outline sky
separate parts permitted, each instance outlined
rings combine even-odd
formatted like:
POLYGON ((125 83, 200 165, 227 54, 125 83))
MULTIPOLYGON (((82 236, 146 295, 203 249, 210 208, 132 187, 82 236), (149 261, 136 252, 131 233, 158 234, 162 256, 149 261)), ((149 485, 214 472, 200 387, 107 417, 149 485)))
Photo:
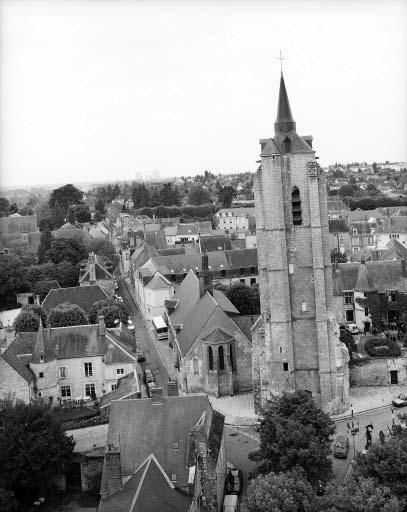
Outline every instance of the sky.
POLYGON ((0 0, 0 186, 28 186, 51 183, 133 180, 150 173, 164 177, 193 175, 205 171, 228 173, 255 170, 259 154, 259 139, 273 136, 277 105, 280 70, 279 51, 284 55, 283 70, 293 115, 300 135, 312 134, 321 165, 339 162, 366 161, 407 161, 407 0, 245 1, 221 0, 191 1, 58 0, 46 1, 0 0))

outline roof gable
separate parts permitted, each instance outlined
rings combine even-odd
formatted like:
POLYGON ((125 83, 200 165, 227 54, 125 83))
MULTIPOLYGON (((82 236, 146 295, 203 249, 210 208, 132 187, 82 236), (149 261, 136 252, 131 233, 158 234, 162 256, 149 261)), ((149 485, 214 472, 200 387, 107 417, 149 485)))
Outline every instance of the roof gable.
POLYGON ((98 285, 92 285, 88 286, 82 286, 55 289, 51 289, 42 303, 42 306, 46 311, 48 315, 51 309, 62 303, 69 302, 77 305, 83 309, 87 314, 95 302, 109 298, 109 295, 98 285))

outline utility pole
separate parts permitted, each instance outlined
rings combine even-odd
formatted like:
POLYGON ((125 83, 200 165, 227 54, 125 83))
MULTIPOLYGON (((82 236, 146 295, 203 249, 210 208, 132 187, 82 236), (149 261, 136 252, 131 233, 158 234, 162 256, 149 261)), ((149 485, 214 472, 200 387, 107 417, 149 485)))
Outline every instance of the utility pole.
POLYGON ((353 444, 353 460, 355 459, 356 455, 355 441, 355 437, 359 432, 359 421, 357 422, 357 426, 354 417, 353 407, 351 410, 351 424, 350 426, 348 422, 347 424, 348 430, 349 430, 352 436, 353 444))

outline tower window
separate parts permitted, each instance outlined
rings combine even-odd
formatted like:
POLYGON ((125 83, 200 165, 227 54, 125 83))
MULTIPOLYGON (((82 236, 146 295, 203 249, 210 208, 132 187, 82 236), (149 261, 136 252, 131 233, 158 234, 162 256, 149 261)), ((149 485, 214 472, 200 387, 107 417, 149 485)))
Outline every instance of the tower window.
POLYGON ((295 186, 292 191, 292 206, 293 224, 296 225, 301 225, 302 223, 301 201, 300 196, 299 189, 295 186))
POLYGON ((199 373, 199 362, 197 357, 193 358, 193 371, 194 375, 198 375, 199 373))
POLYGON ((223 370, 225 369, 224 356, 224 348, 223 346, 219 346, 218 350, 219 364, 219 370, 223 370))
POLYGON ((289 363, 285 362, 283 364, 283 371, 287 372, 288 370, 288 364, 289 363))
POLYGON ((284 153, 290 153, 291 151, 291 140, 287 137, 284 141, 284 153))
POLYGON ((213 350, 211 346, 209 346, 208 349, 208 360, 209 370, 213 370, 214 369, 213 354, 213 350))

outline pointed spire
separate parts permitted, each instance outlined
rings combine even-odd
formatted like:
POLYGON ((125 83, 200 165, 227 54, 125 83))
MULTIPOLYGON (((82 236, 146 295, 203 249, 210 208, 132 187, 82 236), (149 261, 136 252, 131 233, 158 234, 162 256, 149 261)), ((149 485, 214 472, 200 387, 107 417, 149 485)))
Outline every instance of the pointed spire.
POLYGON ((282 72, 281 74, 280 85, 277 118, 275 124, 275 133, 287 133, 293 130, 296 130, 296 124, 293 118, 291 111, 287 93, 283 76, 282 72))
POLYGON ((361 262, 359 266, 357 280, 354 289, 355 291, 364 292, 370 292, 376 289, 374 285, 368 270, 365 259, 364 254, 361 259, 361 262))

